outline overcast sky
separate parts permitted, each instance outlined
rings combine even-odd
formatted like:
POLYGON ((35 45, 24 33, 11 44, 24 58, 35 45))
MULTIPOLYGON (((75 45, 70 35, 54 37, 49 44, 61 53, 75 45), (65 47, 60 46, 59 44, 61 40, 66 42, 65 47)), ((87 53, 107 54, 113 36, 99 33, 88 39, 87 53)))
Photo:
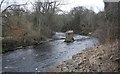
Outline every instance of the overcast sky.
POLYGON ((71 8, 78 6, 84 6, 88 8, 88 9, 92 9, 96 12, 104 10, 104 5, 103 0, 68 0, 67 4, 68 2, 68 5, 61 6, 61 9, 64 10, 68 11, 72 9, 71 8))
MULTIPOLYGON (((73 7, 80 6, 84 6, 89 9, 93 9, 96 13, 97 12, 104 10, 104 5, 103 0, 57 0, 62 2, 60 3, 67 4, 65 5, 60 6, 60 9, 65 10, 63 11, 69 12, 73 7)), ((28 1, 30 1, 29 4, 30 4, 30 2, 34 3, 36 1, 34 0, 5 0, 5 2, 8 2, 7 5, 5 3, 3 7, 9 5, 9 3, 13 2, 11 3, 15 2, 14 1, 20 4, 20 3, 24 3, 28 1)), ((29 5, 28 9, 29 7, 31 10, 32 6, 30 5, 29 5)), ((41 0, 43 1, 45 0, 41 0)), ((0 1, 1 3, 1 0, 0 1)))

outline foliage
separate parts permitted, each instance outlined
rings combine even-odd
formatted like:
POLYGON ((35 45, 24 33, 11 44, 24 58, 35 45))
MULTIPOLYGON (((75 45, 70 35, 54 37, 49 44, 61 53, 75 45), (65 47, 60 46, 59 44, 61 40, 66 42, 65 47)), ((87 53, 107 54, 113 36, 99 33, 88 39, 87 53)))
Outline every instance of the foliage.
POLYGON ((70 30, 71 29, 75 31, 75 33, 82 34, 88 34, 89 32, 93 32, 96 28, 97 26, 95 20, 96 20, 96 16, 98 16, 93 12, 95 11, 89 10, 87 8, 79 6, 80 7, 76 7, 72 9, 68 15, 69 16, 69 20, 65 25, 63 28, 63 31, 70 30))

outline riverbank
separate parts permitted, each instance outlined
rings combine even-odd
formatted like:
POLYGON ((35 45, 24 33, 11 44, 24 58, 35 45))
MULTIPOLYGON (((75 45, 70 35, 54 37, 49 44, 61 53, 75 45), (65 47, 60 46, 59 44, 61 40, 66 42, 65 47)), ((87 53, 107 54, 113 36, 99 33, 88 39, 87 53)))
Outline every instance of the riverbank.
POLYGON ((31 39, 27 38, 29 39, 25 38, 27 39, 20 38, 14 39, 16 38, 5 38, 3 39, 2 40, 2 48, 1 52, 4 53, 11 51, 13 51, 19 49, 25 48, 25 47, 33 45, 31 46, 35 46, 48 41, 53 40, 49 38, 29 38, 31 39))
POLYGON ((72 59, 70 59, 66 61, 65 61, 61 64, 55 67, 52 67, 47 70, 50 72, 111 72, 115 71, 116 72, 120 71, 120 51, 118 47, 118 43, 116 42, 115 42, 111 44, 110 43, 104 44, 93 48, 87 49, 81 53, 79 53, 73 56, 72 59))

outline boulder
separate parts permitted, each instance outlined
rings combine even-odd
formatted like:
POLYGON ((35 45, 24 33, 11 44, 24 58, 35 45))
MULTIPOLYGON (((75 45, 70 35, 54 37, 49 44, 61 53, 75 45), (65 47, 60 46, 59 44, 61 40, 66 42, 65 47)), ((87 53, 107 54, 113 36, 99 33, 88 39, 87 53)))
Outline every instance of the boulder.
POLYGON ((66 35, 65 42, 73 42, 74 41, 73 34, 74 33, 73 30, 70 30, 65 33, 66 35))

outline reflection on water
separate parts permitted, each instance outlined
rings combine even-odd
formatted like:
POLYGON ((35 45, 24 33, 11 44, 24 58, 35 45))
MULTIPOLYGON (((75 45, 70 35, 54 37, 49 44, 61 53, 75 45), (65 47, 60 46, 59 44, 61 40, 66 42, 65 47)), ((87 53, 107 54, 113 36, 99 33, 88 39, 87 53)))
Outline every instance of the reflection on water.
POLYGON ((15 50, 17 51, 10 52, 3 54, 3 71, 16 72, 35 72, 36 70, 39 71, 46 71, 49 67, 54 66, 59 64, 63 61, 71 58, 72 56, 73 55, 77 53, 82 51, 82 50, 86 48, 93 47, 94 45, 98 45, 98 40, 94 38, 91 38, 86 36, 74 35, 74 37, 76 41, 75 41, 72 43, 66 43, 63 41, 65 40, 60 38, 65 38, 65 37, 64 33, 56 33, 54 37, 52 38, 57 39, 59 40, 57 40, 49 41, 41 44, 33 48, 34 47, 29 47, 25 49, 15 50))

